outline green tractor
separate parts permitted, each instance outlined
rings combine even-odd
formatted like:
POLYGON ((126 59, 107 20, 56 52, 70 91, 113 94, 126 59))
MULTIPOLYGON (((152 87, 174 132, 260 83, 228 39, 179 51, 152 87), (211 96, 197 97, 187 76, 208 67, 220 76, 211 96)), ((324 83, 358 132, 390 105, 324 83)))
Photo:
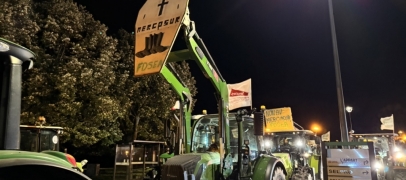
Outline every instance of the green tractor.
MULTIPOLYGON (((179 180, 198 179, 203 180, 226 179, 239 179, 265 180, 289 177, 297 177, 292 175, 299 171, 307 170, 313 174, 309 177, 316 179, 319 174, 319 167, 313 164, 318 164, 317 154, 313 154, 303 160, 297 156, 293 157, 289 160, 284 160, 280 157, 273 155, 271 151, 266 151, 262 148, 264 144, 261 140, 264 134, 256 135, 255 124, 262 126, 260 122, 254 121, 252 114, 255 110, 251 112, 241 109, 234 113, 229 113, 229 95, 227 83, 221 74, 208 50, 196 30, 195 22, 190 19, 191 14, 188 7, 189 0, 178 0, 166 1, 161 2, 153 1, 147 1, 139 11, 135 27, 135 76, 140 77, 155 74, 159 74, 169 83, 179 99, 179 109, 177 121, 177 128, 174 140, 173 156, 169 157, 159 169, 159 174, 155 179, 172 180, 179 180), (216 93, 218 114, 201 116, 191 125, 192 98, 189 90, 171 64, 187 60, 191 60, 197 63, 200 69, 213 86, 216 93), (179 35, 183 35, 187 49, 176 51, 172 51, 175 40, 179 35), (309 166, 305 163, 310 163, 312 168, 297 168, 293 168, 294 160, 300 160, 304 167, 309 166), (281 171, 284 176, 280 177, 281 171)), ((292 129, 291 134, 295 133, 304 138, 311 135, 292 129)), ((296 152, 292 150, 292 152, 282 152, 288 154, 301 153, 305 151, 296 152)))
MULTIPOLYGON (((398 134, 394 133, 370 133, 366 134, 350 134, 351 141, 360 142, 373 142, 375 150, 375 154, 376 162, 373 167, 377 170, 378 180, 406 180, 406 167, 404 166, 405 158, 405 150, 402 143, 399 141, 398 134)), ((361 146, 357 148, 365 148, 361 146)))
MULTIPOLYGON (((255 129, 255 123, 258 127, 261 122, 255 121, 253 116, 248 114, 244 115, 239 118, 238 113, 229 113, 230 143, 230 159, 226 162, 223 173, 229 179, 271 179, 312 180, 320 179, 323 175, 321 171, 321 161, 320 146, 321 140, 312 131, 304 130, 298 124, 296 129, 291 131, 283 131, 268 133, 262 136, 257 134, 260 128, 255 129), (242 122, 239 128, 239 121, 242 122), (243 147, 240 149, 239 143, 243 147)), ((217 141, 219 135, 218 128, 218 114, 210 114, 208 115, 194 115, 193 120, 195 121, 192 131, 192 151, 196 153, 207 153, 211 144, 217 141)), ((205 173, 205 179, 210 179, 211 175, 217 171, 201 171, 205 173)))
POLYGON ((52 179, 81 180, 86 180, 90 179, 82 173, 78 171, 75 158, 69 154, 56 151, 48 151, 36 152, 22 151, 20 148, 20 123, 21 101, 21 93, 22 75, 23 71, 33 66, 34 53, 27 49, 13 42, 0 38, 0 63, 1 61, 0 72, 2 75, 0 81, 1 84, 0 99, 0 179, 4 180, 25 179, 37 179, 48 180, 52 179))
POLYGON ((278 159, 282 162, 276 167, 274 172, 276 177, 280 177, 281 179, 302 180, 306 180, 321 179, 322 176, 321 169, 320 138, 316 136, 312 131, 306 130, 297 130, 293 131, 283 131, 267 133, 263 137, 263 142, 264 146, 263 149, 263 153, 278 159))

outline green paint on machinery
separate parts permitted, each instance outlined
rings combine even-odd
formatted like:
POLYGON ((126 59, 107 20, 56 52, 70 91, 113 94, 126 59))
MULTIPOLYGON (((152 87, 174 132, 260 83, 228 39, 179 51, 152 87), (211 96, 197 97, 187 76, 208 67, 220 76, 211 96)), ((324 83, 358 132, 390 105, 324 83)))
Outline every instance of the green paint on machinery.
POLYGON ((195 23, 189 18, 188 0, 174 0, 161 2, 147 1, 138 13, 135 36, 135 76, 139 77, 154 74, 160 74, 170 84, 177 94, 179 100, 178 127, 175 139, 175 145, 173 158, 171 150, 160 157, 167 159, 160 169, 160 173, 155 179, 171 180, 190 179, 210 180, 225 179, 250 179, 254 180, 271 179, 320 179, 320 138, 316 137, 311 131, 297 130, 264 134, 263 112, 255 112, 255 108, 250 111, 241 109, 234 113, 228 113, 228 91, 227 84, 202 40, 197 33, 195 23), (195 119, 192 127, 192 121, 191 110, 192 98, 189 90, 170 63, 191 60, 195 61, 205 76, 209 79, 214 87, 217 97, 218 114, 202 115, 195 119), (302 145, 291 144, 291 149, 280 149, 278 140, 282 137, 302 140, 302 145), (179 51, 172 51, 172 47, 180 31, 186 43, 187 49, 179 51), (269 147, 264 146, 266 139, 273 144, 269 147), (218 143, 218 152, 213 152, 211 147, 216 146, 218 143))

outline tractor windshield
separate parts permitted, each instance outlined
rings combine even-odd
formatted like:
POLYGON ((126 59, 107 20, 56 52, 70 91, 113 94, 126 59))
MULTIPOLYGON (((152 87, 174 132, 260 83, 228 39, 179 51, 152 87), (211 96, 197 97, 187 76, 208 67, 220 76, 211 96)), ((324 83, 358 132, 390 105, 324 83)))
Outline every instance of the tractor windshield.
MULTIPOLYGON (((199 118, 194 126, 193 130, 192 143, 192 151, 197 152, 206 152, 208 147, 213 143, 217 142, 219 138, 218 125, 218 115, 206 115, 199 118)), ((256 136, 254 136, 253 119, 247 116, 248 117, 243 117, 244 121, 243 122, 243 140, 249 140, 249 145, 251 152, 251 156, 254 157, 258 151, 256 136)), ((229 125, 231 133, 230 140, 231 151, 234 153, 238 153, 238 132, 237 123, 234 114, 229 114, 229 125)))
POLYGON ((269 135, 264 136, 264 149, 269 152, 271 153, 286 152, 290 152, 298 150, 304 150, 311 151, 311 148, 312 144, 316 144, 314 140, 310 140, 307 136, 302 136, 297 133, 293 132, 279 132, 277 133, 273 133, 269 135))
MULTIPOLYGON (((373 142, 375 152, 382 156, 386 157, 388 152, 389 150, 390 152, 390 146, 389 148, 390 141, 388 137, 376 136, 356 136, 354 137, 353 137, 356 142, 373 142)), ((365 146, 359 146, 359 148, 363 148, 367 149, 369 147, 365 146)))
POLYGON ((58 151, 59 149, 58 136, 57 131, 51 129, 29 128, 21 128, 20 130, 21 134, 20 147, 21 150, 37 152, 40 152, 45 150, 49 150, 58 151))

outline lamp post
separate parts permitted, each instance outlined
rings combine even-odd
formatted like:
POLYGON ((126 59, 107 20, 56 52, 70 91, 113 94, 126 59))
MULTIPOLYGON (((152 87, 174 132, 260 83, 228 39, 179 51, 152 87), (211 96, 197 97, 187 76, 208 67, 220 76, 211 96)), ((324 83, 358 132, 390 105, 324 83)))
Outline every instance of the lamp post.
POLYGON ((335 72, 336 82, 337 94, 339 113, 339 117, 341 136, 341 141, 344 142, 349 142, 349 140, 347 124, 345 109, 344 104, 345 106, 344 99, 343 90, 341 76, 339 59, 337 43, 337 39, 336 35, 334 19, 333 7, 332 0, 328 0, 329 12, 330 24, 332 41, 333 49, 335 72))
POLYGON ((346 110, 349 114, 350 128, 350 133, 354 133, 353 132, 352 126, 351 113, 353 109, 351 106, 347 106, 346 109, 346 110))

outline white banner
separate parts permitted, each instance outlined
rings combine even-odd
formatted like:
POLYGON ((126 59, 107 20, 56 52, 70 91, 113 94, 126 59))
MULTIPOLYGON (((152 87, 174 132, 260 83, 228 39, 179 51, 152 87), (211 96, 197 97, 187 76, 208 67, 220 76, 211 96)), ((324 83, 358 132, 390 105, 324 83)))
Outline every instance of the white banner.
POLYGON ((393 113, 391 116, 382 118, 380 120, 382 124, 381 125, 381 130, 394 130, 394 122, 393 113))
POLYGON ((321 136, 323 142, 324 141, 328 141, 329 143, 330 139, 330 131, 328 131, 328 132, 324 134, 321 136))
POLYGON ((249 79, 240 83, 232 84, 227 84, 228 90, 229 106, 229 110, 231 110, 242 107, 251 106, 252 106, 252 102, 251 85, 251 79, 249 79))

